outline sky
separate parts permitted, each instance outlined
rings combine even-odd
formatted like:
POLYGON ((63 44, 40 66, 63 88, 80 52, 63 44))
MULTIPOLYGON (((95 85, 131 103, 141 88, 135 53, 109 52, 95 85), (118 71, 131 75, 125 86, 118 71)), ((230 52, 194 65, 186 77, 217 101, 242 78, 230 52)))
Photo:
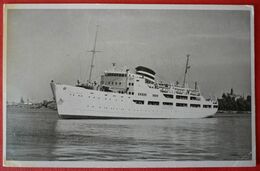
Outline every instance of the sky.
POLYGON ((98 80, 103 72, 111 67, 114 61, 118 67, 127 66, 133 73, 135 67, 142 65, 155 70, 157 78, 170 82, 183 80, 186 55, 190 53, 190 67, 188 77, 188 82, 192 88, 197 80, 202 93, 206 97, 218 97, 233 88, 235 93, 246 96, 251 93, 251 71, 250 32, 250 11, 220 10, 150 10, 91 9, 48 9, 14 9, 8 10, 7 27, 6 83, 7 101, 20 101, 21 97, 35 102, 39 102, 45 99, 50 100, 52 96, 49 84, 51 80, 59 83, 75 85, 77 80, 86 81, 90 70, 91 55, 88 51, 93 48, 96 25, 99 25, 96 49, 101 51, 95 55, 94 68, 92 78, 98 80))

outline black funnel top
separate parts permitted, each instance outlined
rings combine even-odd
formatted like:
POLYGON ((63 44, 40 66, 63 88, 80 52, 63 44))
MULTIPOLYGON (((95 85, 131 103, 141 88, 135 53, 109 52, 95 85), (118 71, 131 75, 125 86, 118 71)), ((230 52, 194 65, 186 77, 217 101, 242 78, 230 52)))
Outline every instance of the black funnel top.
POLYGON ((146 67, 142 66, 139 66, 135 68, 137 72, 138 71, 143 71, 151 74, 154 75, 156 74, 154 71, 146 67))

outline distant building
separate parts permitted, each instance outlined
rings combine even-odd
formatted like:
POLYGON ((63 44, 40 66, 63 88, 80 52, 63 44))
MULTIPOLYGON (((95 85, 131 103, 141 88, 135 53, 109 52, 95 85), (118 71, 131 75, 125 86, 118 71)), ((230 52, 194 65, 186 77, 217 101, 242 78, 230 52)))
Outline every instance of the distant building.
POLYGON ((24 104, 24 100, 23 97, 21 97, 20 102, 20 104, 24 104))
POLYGON ((26 103, 23 104, 32 105, 32 103, 28 98, 26 103))
POLYGON ((229 94, 228 92, 227 95, 231 97, 231 98, 235 98, 235 100, 242 98, 244 98, 240 95, 238 95, 234 94, 234 91, 232 87, 229 94))

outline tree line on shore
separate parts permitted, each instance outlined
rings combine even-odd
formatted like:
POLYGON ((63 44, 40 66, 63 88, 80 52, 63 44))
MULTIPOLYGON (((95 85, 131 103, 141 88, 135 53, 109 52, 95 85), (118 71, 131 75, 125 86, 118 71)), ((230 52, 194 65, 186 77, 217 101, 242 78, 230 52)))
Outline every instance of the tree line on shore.
POLYGON ((251 111, 251 96, 249 95, 245 98, 241 96, 237 95, 236 96, 233 92, 233 90, 232 88, 230 93, 223 93, 222 98, 218 99, 218 103, 219 105, 218 109, 220 110, 227 111, 251 111))

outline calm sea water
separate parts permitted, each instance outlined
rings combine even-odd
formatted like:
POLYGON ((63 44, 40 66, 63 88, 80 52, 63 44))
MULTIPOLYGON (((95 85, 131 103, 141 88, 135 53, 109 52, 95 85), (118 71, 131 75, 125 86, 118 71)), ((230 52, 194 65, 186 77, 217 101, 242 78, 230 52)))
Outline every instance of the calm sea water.
POLYGON ((55 112, 41 110, 37 111, 22 109, 8 109, 7 116, 7 152, 6 156, 8 160, 37 161, 136 161, 161 161, 210 160, 214 161, 219 160, 246 160, 251 159, 251 116, 233 117, 223 117, 203 119, 190 119, 142 120, 64 120, 58 119, 55 112))

